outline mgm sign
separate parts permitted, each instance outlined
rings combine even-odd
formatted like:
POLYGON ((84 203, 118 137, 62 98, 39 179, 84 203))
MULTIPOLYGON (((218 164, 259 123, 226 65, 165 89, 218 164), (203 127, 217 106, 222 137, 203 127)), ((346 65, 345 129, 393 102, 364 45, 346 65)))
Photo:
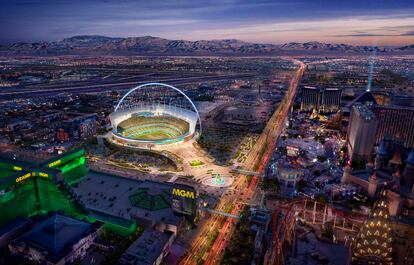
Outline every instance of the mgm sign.
POLYGON ((193 187, 185 185, 174 185, 172 189, 172 207, 174 212, 195 217, 197 213, 197 197, 195 189, 193 187))
POLYGON ((172 194, 176 196, 183 197, 191 199, 195 199, 195 192, 177 188, 173 188, 172 194))

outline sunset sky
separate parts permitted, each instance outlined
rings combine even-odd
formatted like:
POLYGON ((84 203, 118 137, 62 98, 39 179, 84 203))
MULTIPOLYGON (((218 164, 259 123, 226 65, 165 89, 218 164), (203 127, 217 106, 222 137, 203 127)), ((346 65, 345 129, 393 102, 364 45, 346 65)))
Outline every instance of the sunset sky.
POLYGON ((0 43, 44 41, 54 41, 75 35, 103 35, 117 37, 125 37, 149 35, 173 39, 197 40, 204 39, 226 39, 233 38, 251 42, 272 43, 300 42, 313 41, 362 45, 396 46, 414 44, 414 0, 396 0, 392 1, 376 0, 338 0, 334 1, 310 0, 279 0, 275 1, 261 0, 216 0, 212 1, 172 0, 70 0, 0 0, 0 43))

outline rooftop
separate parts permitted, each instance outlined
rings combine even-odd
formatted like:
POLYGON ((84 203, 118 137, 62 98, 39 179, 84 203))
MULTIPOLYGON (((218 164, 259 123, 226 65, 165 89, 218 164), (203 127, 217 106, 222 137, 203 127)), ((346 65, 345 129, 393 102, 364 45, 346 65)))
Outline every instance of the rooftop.
POLYGON ((126 264, 145 265, 150 264, 152 265, 163 252, 165 246, 173 235, 171 232, 163 232, 152 230, 146 230, 136 241, 135 240, 122 256, 120 260, 120 264, 126 264))
POLYGON ((178 224, 182 218, 173 214, 173 210, 169 206, 171 202, 170 190, 172 189, 172 185, 165 183, 156 182, 147 180, 143 181, 92 171, 90 171, 87 176, 74 187, 76 193, 87 209, 98 213, 115 216, 129 220, 137 219, 136 218, 171 224, 178 224), (138 198, 146 200, 135 203, 138 198))
POLYGON ((373 102, 375 105, 376 103, 375 97, 374 97, 371 92, 365 92, 363 93, 347 104, 348 107, 351 107, 358 102, 362 104, 366 102, 373 102))
POLYGON ((27 218, 19 217, 18 217, 12 221, 0 226, 0 237, 16 228, 32 222, 32 220, 27 218))
POLYGON ((371 108, 373 104, 372 102, 367 102, 364 104, 358 102, 353 106, 358 113, 366 120, 370 120, 374 118, 375 116, 371 108))
POLYGON ((72 245, 93 232, 93 225, 89 223, 75 219, 56 213, 45 220, 34 226, 31 230, 12 242, 12 244, 17 245, 24 244, 40 251, 47 251, 48 255, 46 259, 56 261, 60 260, 70 252, 72 245))

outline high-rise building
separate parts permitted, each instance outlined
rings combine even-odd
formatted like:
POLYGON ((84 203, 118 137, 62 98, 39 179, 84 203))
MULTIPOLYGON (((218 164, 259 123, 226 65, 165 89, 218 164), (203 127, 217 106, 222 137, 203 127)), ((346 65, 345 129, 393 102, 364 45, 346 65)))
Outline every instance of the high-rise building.
POLYGON ((365 265, 369 264, 384 265, 390 265, 394 264, 393 256, 394 250, 392 245, 393 241, 392 224, 390 220, 388 201, 386 196, 388 191, 382 190, 378 200, 376 202, 369 216, 363 225, 352 244, 352 257, 351 264, 365 265))
POLYGON ((306 86, 302 88, 301 107, 301 111, 313 111, 314 109, 319 113, 330 113, 339 111, 340 107, 342 90, 337 88, 319 88, 306 86))
POLYGON ((367 159, 371 153, 375 142, 375 137, 373 137, 376 133, 378 122, 374 113, 372 112, 371 107, 372 103, 370 102, 364 103, 366 104, 356 103, 352 108, 349 123, 346 142, 347 141, 348 152, 351 160, 354 159, 367 159))
POLYGON ((380 144, 381 140, 385 138, 397 140, 402 142, 405 148, 414 148, 414 107, 408 107, 392 105, 384 106, 378 105, 374 105, 372 109, 374 113, 378 120, 378 127, 375 139, 376 144, 380 144))

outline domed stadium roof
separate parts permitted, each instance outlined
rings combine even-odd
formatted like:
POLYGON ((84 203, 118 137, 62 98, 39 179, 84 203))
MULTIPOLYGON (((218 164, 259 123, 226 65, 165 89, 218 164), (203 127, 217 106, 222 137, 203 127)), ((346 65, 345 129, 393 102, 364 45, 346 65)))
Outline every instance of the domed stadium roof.
POLYGON ((200 116, 196 107, 189 97, 182 91, 170 85, 159 83, 147 83, 131 89, 122 97, 116 106, 114 112, 109 115, 112 127, 112 139, 115 143, 131 147, 146 148, 152 148, 156 145, 161 146, 189 140, 201 136, 201 121, 200 116))

